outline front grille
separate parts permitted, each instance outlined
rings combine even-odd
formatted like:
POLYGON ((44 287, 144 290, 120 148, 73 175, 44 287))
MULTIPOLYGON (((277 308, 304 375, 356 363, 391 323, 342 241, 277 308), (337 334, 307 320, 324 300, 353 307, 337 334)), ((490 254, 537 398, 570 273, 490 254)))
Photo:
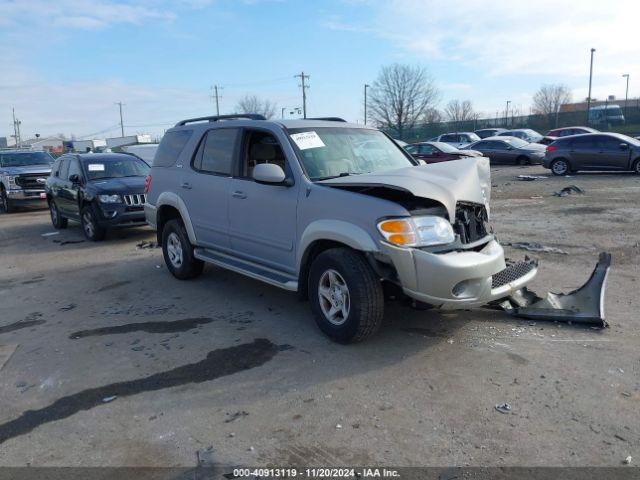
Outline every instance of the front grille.
POLYGON ((135 194, 131 195, 123 195, 126 206, 137 206, 142 207, 146 201, 146 196, 143 194, 135 194))
POLYGON ((455 222, 453 227, 456 234, 459 235, 461 243, 464 244, 472 243, 487 236, 488 232, 487 227, 488 215, 484 205, 458 202, 456 206, 456 215, 455 222))
POLYGON ((44 185, 46 181, 48 174, 21 174, 15 178, 16 185, 24 189, 33 189, 44 190, 44 185))
POLYGON ((516 262, 509 265, 503 270, 492 276, 492 290, 512 282, 524 276, 536 268, 536 263, 531 261, 524 261, 520 262, 516 262))

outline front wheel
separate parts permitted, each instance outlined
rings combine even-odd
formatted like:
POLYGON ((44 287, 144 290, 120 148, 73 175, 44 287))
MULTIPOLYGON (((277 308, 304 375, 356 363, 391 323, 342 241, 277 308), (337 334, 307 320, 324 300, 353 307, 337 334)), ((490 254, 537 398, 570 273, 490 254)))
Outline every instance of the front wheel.
POLYGON ((68 224, 68 218, 62 217, 56 204, 55 200, 51 199, 49 204, 50 214, 53 227, 57 229, 62 229, 67 228, 68 224))
POLYGON ((563 176, 568 174, 570 170, 569 163, 564 159, 556 159, 550 164, 550 168, 553 174, 559 176, 563 176))
POLYGON ((13 207, 7 195, 6 191, 3 187, 0 192, 0 210, 5 213, 10 213, 13 211, 13 207))
POLYGON ((202 273, 204 266, 204 262, 194 257, 194 247, 190 242, 186 231, 181 221, 176 218, 167 222, 162 230, 162 242, 163 256, 168 269, 177 278, 183 280, 194 278, 198 276, 202 273))
POLYGON ((346 248, 334 248, 321 253, 313 262, 310 269, 308 290, 312 309, 319 328, 333 340, 343 344, 361 341, 377 332, 382 322, 384 311, 384 298, 382 285, 372 268, 360 253, 346 248))
POLYGON ((91 205, 88 205, 83 208, 81 212, 81 225, 86 238, 92 241, 100 241, 104 239, 106 235, 106 229, 100 226, 97 221, 97 216, 94 209, 91 205))

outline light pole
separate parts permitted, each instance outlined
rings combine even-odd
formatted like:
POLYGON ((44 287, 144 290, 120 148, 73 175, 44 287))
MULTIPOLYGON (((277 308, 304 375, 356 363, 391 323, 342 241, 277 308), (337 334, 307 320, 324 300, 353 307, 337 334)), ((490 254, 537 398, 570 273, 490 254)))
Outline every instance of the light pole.
POLYGON ((508 118, 509 104, 512 102, 509 100, 506 101, 505 118, 505 127, 509 126, 508 125, 508 118))
POLYGON ((367 89, 370 88, 370 85, 366 84, 364 84, 364 123, 366 126, 367 122, 367 89))
POLYGON ((591 103, 592 78, 593 68, 593 60, 594 52, 596 51, 595 48, 591 48, 590 53, 591 51, 590 63, 589 86, 588 90, 587 107, 587 115, 586 124, 589 125, 589 115, 591 103))
POLYGON ((626 122, 627 112, 628 93, 629 83, 629 74, 623 74, 622 77, 625 78, 626 76, 626 82, 625 101, 624 112, 625 120, 626 122))

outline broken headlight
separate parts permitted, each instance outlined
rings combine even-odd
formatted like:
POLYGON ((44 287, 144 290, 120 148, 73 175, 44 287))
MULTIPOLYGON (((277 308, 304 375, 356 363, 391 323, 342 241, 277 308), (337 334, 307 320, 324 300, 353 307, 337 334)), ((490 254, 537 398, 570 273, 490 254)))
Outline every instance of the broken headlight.
POLYGON ((389 243, 399 246, 408 247, 420 247, 447 244, 453 242, 455 238, 454 232, 452 226, 446 219, 436 216, 420 216, 416 217, 389 219, 379 222, 377 226, 379 231, 389 243))

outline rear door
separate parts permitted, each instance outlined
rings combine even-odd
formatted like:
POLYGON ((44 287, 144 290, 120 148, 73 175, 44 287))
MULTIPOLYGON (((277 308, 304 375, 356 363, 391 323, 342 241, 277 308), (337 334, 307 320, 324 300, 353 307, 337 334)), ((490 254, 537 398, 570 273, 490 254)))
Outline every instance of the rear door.
POLYGON ((596 136, 583 136, 579 137, 576 137, 572 140, 570 150, 572 168, 588 170, 597 168, 600 161, 599 158, 599 148, 596 141, 596 136))
POLYGON ((238 150, 241 130, 237 128, 218 128, 207 131, 203 136, 198 148, 191 160, 189 167, 183 169, 181 180, 179 184, 179 193, 186 205, 195 233, 198 245, 215 249, 228 250, 230 246, 228 232, 228 195, 230 187, 233 167, 238 150))
POLYGON ((604 169, 624 170, 629 169, 629 164, 630 152, 628 143, 626 149, 622 149, 620 145, 626 143, 621 139, 604 135, 600 135, 596 137, 598 154, 597 163, 593 167, 600 167, 604 169))
POLYGON ((297 233, 297 204, 299 184, 286 185, 263 184, 255 182, 252 177, 253 168, 260 163, 274 163, 282 167, 288 178, 293 179, 291 171, 280 142, 278 132, 267 128, 261 129, 246 128, 244 132, 244 139, 235 178, 231 180, 231 187, 229 193, 229 230, 231 246, 237 256, 292 274, 296 274, 295 253, 295 241, 297 233))

